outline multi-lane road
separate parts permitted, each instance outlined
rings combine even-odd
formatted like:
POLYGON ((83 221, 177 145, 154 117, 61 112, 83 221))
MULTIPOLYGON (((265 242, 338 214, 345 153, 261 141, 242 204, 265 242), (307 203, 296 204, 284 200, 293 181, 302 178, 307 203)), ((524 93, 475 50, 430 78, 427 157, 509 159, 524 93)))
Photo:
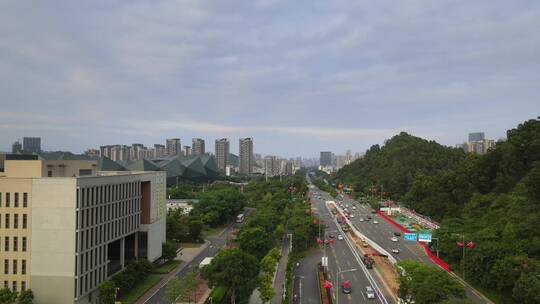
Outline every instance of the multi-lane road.
POLYGON ((299 296, 298 303, 319 303, 319 292, 315 275, 317 263, 321 261, 322 256, 328 256, 328 270, 329 278, 334 286, 332 289, 334 302, 338 304, 341 303, 392 303, 392 301, 387 302, 378 296, 374 299, 367 299, 366 288, 368 286, 377 289, 379 282, 373 277, 354 253, 355 249, 347 239, 338 240, 338 235, 342 234, 333 216, 326 207, 326 201, 330 199, 328 195, 316 188, 312 188, 310 192, 312 207, 320 215, 321 219, 327 226, 321 236, 321 239, 329 239, 330 234, 334 236, 334 243, 327 246, 323 252, 317 253, 316 258, 310 257, 303 260, 300 268, 295 271, 296 280, 295 291, 299 296), (341 286, 344 281, 349 281, 352 290, 350 294, 344 294, 341 286))
POLYGON ((431 260, 425 253, 423 248, 416 242, 404 241, 402 236, 397 237, 398 243, 391 240, 394 236, 394 232, 399 232, 399 230, 391 224, 374 213, 372 208, 366 204, 362 204, 351 199, 345 195, 339 197, 343 202, 343 206, 355 216, 348 220, 363 234, 394 256, 398 261, 402 259, 411 259, 420 261, 427 264, 434 264, 431 260), (396 254, 392 253, 391 249, 398 249, 400 253, 396 254), (370 220, 366 220, 369 215, 373 218, 370 220))

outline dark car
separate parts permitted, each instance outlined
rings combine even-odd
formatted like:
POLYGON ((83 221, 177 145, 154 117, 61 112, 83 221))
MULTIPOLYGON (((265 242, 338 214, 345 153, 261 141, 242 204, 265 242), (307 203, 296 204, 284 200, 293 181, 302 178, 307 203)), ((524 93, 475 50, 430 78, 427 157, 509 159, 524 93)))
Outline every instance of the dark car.
POLYGON ((401 236, 401 232, 397 232, 397 231, 393 233, 395 236, 401 236))
POLYGON ((348 285, 344 286, 342 286, 342 292, 345 294, 351 294, 352 290, 352 288, 348 285))
POLYGON ((335 238, 334 234, 329 234, 328 237, 332 239, 335 238))

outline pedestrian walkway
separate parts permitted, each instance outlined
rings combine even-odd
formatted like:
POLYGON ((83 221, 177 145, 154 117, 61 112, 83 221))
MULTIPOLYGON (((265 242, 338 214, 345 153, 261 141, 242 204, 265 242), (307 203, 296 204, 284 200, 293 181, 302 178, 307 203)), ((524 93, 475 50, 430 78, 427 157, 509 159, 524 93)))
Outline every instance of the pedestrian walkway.
POLYGON ((180 259, 182 262, 177 267, 162 278, 159 283, 155 285, 150 289, 141 297, 136 301, 136 304, 144 304, 149 299, 160 289, 165 285, 166 285, 171 278, 176 275, 189 265, 190 262, 201 252, 209 246, 209 242, 207 241, 203 245, 197 248, 192 248, 182 250, 177 256, 177 259, 180 259), (187 252, 182 253, 185 250, 187 252))
POLYGON ((275 293, 274 297, 271 302, 273 304, 281 304, 284 297, 284 285, 286 281, 286 269, 288 261, 289 251, 289 243, 290 241, 288 237, 285 237, 282 242, 281 251, 281 258, 280 258, 274 279, 273 285, 274 287, 275 293))

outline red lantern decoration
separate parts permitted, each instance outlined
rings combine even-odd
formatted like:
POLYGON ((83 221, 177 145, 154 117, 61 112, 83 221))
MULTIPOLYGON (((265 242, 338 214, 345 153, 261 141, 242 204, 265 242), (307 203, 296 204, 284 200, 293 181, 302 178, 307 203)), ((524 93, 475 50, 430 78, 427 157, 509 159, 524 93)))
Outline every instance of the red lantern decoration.
POLYGON ((332 286, 334 285, 330 282, 326 280, 325 281, 323 287, 327 289, 330 288, 334 287, 332 286))
POLYGON ((461 247, 465 246, 464 245, 464 243, 460 242, 456 242, 456 246, 461 247))
POLYGON ((341 285, 344 287, 349 287, 350 285, 350 280, 346 280, 348 281, 344 281, 341 285))
POLYGON ((467 244, 467 247, 470 249, 472 249, 477 245, 471 241, 467 244))

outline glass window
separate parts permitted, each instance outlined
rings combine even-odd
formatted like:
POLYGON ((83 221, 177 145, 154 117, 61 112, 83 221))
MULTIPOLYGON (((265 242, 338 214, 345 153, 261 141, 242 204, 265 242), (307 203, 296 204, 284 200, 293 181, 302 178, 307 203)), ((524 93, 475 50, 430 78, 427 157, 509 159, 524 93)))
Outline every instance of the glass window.
POLYGON ((13 251, 16 251, 14 252, 18 251, 18 237, 13 237, 13 251))
POLYGON ((25 229, 27 228, 27 214, 23 214, 23 223, 22 227, 23 226, 22 228, 25 229))
POLYGON ((5 205, 6 207, 10 207, 10 193, 8 192, 6 192, 5 197, 5 205))
POLYGON ((22 237, 22 251, 25 252, 26 252, 27 248, 27 239, 26 237, 22 237))
POLYGON ((4 274, 9 274, 9 261, 10 260, 6 259, 4 261, 4 274))
POLYGON ((21 281, 21 291, 25 291, 26 289, 26 282, 25 281, 21 281))
POLYGON ((0 208, 2 205, 2 192, 0 192, 0 208))
POLYGON ((18 214, 14 214, 14 226, 12 227, 17 228, 18 228, 18 216, 19 216, 18 214))
POLYGON ((12 284, 12 291, 15 292, 17 291, 17 281, 13 281, 12 284))
POLYGON ((48 177, 52 177, 53 175, 52 171, 48 171, 48 177))
POLYGON ((13 274, 17 274, 18 266, 17 268, 18 264, 17 266, 17 260, 13 260, 13 274))
POLYGON ((10 228, 10 214, 5 214, 5 228, 8 228, 6 229, 10 228))
POLYGON ((16 192, 14 194, 14 207, 18 207, 19 205, 19 194, 20 193, 16 192))
POLYGON ((9 288, 9 284, 7 280, 5 280, 4 283, 4 288, 7 288, 5 289, 9 288))
POLYGON ((9 237, 6 236, 5 239, 5 250, 6 252, 9 251, 9 237))
POLYGON ((23 206, 25 209, 28 205, 28 193, 24 192, 23 195, 23 206))
POLYGON ((26 260, 23 259, 21 265, 21 274, 25 275, 26 273, 26 260))

